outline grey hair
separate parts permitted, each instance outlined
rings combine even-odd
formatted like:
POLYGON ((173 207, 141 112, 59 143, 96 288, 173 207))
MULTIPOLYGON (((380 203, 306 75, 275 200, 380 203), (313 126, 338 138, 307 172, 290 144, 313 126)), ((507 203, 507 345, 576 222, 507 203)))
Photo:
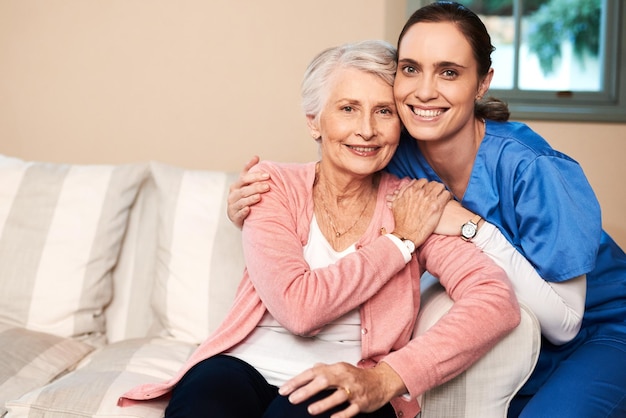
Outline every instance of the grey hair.
POLYGON ((308 66, 305 72, 301 90, 302 106, 305 115, 318 117, 325 103, 328 92, 329 81, 335 71, 340 68, 348 68, 360 70, 376 75, 393 87, 397 65, 396 58, 396 48, 387 42, 379 40, 367 40, 342 45, 326 49, 317 55, 308 66))

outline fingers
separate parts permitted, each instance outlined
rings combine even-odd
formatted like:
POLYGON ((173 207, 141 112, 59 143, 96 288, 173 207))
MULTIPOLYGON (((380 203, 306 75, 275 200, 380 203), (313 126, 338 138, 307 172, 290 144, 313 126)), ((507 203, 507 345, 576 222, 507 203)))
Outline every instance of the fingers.
POLYGON ((229 204, 227 211, 227 215, 231 222, 236 226, 241 229, 245 220, 250 212, 250 206, 244 206, 240 209, 236 209, 236 205, 230 206, 229 204))
POLYGON ((405 196, 405 193, 409 192, 419 196, 428 196, 442 199, 445 201, 451 200, 452 196, 442 183, 434 181, 428 181, 424 179, 414 179, 404 184, 400 188, 395 190, 393 194, 387 195, 387 201, 392 202, 405 196))
MULTIPOLYGON (((288 381, 279 389, 279 393, 284 396, 288 396, 290 403, 297 404, 303 402, 322 391, 328 389, 333 389, 331 394, 308 406, 309 414, 316 415, 348 402, 349 404, 357 389, 350 389, 350 387, 355 387, 350 370, 355 367, 342 363, 333 364, 333 365, 317 364, 312 368, 301 373, 288 381)), ((358 405, 350 405, 338 415, 332 415, 339 417, 350 417, 358 414, 360 410, 358 405)))
POLYGON ((241 228, 245 219, 250 214, 250 207, 261 200, 261 194, 269 191, 269 184, 266 182, 269 178, 269 174, 261 172, 249 172, 250 169, 259 162, 259 156, 254 156, 245 165, 238 178, 229 188, 229 194, 227 200, 227 216, 237 227, 241 228))
POLYGON ((283 396, 289 396, 291 401, 294 403, 299 403, 293 401, 300 401, 307 398, 300 399, 300 396, 297 395, 293 398, 290 396, 298 389, 308 384, 315 378, 315 374, 313 373, 313 369, 308 369, 292 378, 283 384, 279 389, 279 394, 283 396))
POLYGON ((229 194, 227 200, 229 205, 235 204, 242 199, 246 199, 253 195, 264 193, 269 190, 269 185, 266 181, 270 178, 267 173, 248 173, 245 177, 241 177, 229 187, 229 194))
POLYGON ((352 417, 362 412, 371 412, 377 410, 390 400, 391 396, 386 397, 382 388, 387 387, 386 381, 380 378, 373 369, 361 369, 347 363, 336 363, 330 365, 318 364, 296 376, 287 382, 279 389, 279 393, 284 396, 288 396, 290 402, 294 404, 300 403, 325 390, 330 389, 330 394, 319 400, 311 403, 307 408, 310 414, 317 415, 335 408, 339 407, 340 411, 333 414, 332 417, 337 418, 352 417))
POLYGON ((435 205, 438 209, 442 209, 443 207, 452 197, 451 193, 447 190, 443 184, 435 181, 426 181, 422 179, 409 183, 405 190, 400 193, 398 199, 404 197, 408 199, 421 199, 423 204, 428 204, 429 202, 435 205))
POLYGON ((238 178, 229 188, 230 193, 228 197, 229 204, 232 201, 238 200, 240 198, 237 196, 233 196, 233 193, 245 186, 255 182, 255 177, 259 177, 260 173, 255 173, 258 175, 250 174, 249 170, 260 161, 258 156, 253 156, 244 166, 243 170, 240 173, 238 178))
POLYGON ((351 399, 344 388, 337 388, 332 395, 310 405, 307 411, 312 415, 317 415, 327 411, 336 406, 348 403, 346 408, 331 415, 331 418, 344 418, 353 417, 359 414, 361 411, 360 407, 355 403, 351 403, 351 399))
POLYGON ((404 183, 400 188, 396 189, 391 193, 386 196, 386 200, 389 206, 392 206, 393 202, 404 195, 405 191, 410 188, 416 191, 418 190, 422 190, 429 194, 436 196, 440 196, 451 200, 452 196, 442 183, 432 181, 428 181, 424 179, 413 179, 408 182, 404 183))
POLYGON ((393 207, 393 203, 399 194, 401 190, 397 189, 393 191, 395 192, 386 195, 386 203, 389 208, 391 208, 393 207))
POLYGON ((344 390, 344 388, 334 388, 330 395, 316 402, 310 404, 307 409, 311 415, 317 415, 325 412, 344 404, 349 404, 346 408, 332 415, 332 417, 351 417, 357 415, 360 411, 358 405, 351 403, 351 399, 348 395, 349 391, 344 390))
POLYGON ((243 187, 239 189, 234 189, 229 193, 227 211, 227 216, 237 227, 241 228, 245 219, 249 214, 251 210, 250 207, 261 201, 261 194, 269 191, 269 185, 258 183, 243 187))
POLYGON ((442 183, 427 181, 424 179, 420 179, 409 182, 400 190, 392 204, 392 210, 394 215, 395 225, 394 231, 398 235, 412 240, 416 246, 420 246, 434 231, 444 210, 445 205, 449 202, 452 197, 450 193, 442 183))

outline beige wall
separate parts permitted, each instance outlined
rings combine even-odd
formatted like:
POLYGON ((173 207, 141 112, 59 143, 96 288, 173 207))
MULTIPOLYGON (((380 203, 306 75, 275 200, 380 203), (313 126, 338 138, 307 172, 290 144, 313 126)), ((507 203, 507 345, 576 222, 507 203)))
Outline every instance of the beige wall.
POLYGON ((354 40, 385 37, 386 0, 294 0, 2 0, 0 6, 0 151, 25 157, 59 161, 112 162, 154 159, 195 168, 238 169, 251 155, 257 153, 268 159, 301 161, 315 158, 316 147, 306 134, 304 120, 299 109, 299 85, 305 67, 315 53, 328 46, 354 40))
MULTIPOLYGON (((299 106, 299 86, 303 70, 312 56, 326 46, 367 38, 384 38, 393 43, 404 21, 405 1, 399 0, 77 0, 1 0, 0 5, 0 153, 28 159, 82 163, 112 163, 157 160, 192 168, 238 170, 252 154, 279 161, 307 161, 316 158, 316 146, 307 134, 299 106)), ((626 124, 547 123, 530 121, 531 126, 547 137, 551 143, 580 161, 603 204, 606 228, 626 247, 626 232, 621 213, 626 204, 626 191, 623 185, 626 169, 622 159, 626 152, 626 124)))

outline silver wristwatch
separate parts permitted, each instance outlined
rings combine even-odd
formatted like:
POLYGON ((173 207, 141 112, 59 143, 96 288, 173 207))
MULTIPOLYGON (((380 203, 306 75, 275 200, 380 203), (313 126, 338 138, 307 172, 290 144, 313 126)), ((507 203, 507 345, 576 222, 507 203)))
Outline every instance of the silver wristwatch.
POLYGON ((461 226, 461 238, 466 241, 470 241, 476 235, 478 228, 478 224, 482 218, 480 215, 476 215, 476 216, 461 226))

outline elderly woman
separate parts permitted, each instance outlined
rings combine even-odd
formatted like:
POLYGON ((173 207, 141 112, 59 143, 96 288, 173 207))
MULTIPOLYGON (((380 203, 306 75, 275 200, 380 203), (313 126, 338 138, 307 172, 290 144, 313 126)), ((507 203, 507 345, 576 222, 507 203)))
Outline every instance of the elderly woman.
POLYGON ((120 404, 171 395, 167 417, 291 417, 326 416, 413 417, 420 411, 416 397, 464 371, 519 323, 519 308, 506 274, 474 245, 459 238, 433 234, 450 195, 440 184, 413 180, 401 180, 383 171, 398 146, 401 127, 394 102, 395 49, 382 41, 367 41, 328 49, 314 59, 305 73, 302 95, 308 127, 321 148, 321 160, 306 164, 260 163, 255 169, 271 173, 271 191, 252 209, 242 230, 246 267, 233 307, 220 327, 195 352, 174 379, 158 384, 147 384, 125 393, 120 404), (423 335, 410 340, 419 308, 419 278, 426 269, 438 277, 455 303, 447 315, 423 335), (401 190, 390 209, 385 197, 397 190, 401 190))

